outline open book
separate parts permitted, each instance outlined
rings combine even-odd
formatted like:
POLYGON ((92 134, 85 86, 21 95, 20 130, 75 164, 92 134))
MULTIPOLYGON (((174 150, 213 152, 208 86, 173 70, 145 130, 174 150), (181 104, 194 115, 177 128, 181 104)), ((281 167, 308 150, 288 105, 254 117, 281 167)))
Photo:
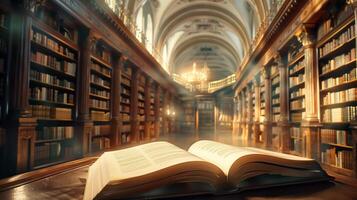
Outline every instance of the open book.
POLYGON ((137 199, 164 198, 187 195, 204 194, 224 194, 238 192, 244 190, 308 182, 330 180, 327 175, 315 160, 253 148, 232 146, 212 141, 203 140, 195 143, 187 151, 167 142, 154 142, 126 149, 104 153, 89 169, 84 196, 84 200, 97 199, 120 199, 133 198, 137 199))

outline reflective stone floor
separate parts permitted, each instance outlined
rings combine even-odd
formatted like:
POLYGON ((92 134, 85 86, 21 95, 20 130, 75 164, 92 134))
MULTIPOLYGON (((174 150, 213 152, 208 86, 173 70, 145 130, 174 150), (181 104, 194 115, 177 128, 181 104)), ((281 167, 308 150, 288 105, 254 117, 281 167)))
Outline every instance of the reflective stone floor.
MULTIPOLYGON (((357 188, 337 182, 308 184, 282 187, 268 189, 249 191, 243 192, 235 195, 219 196, 205 196, 187 197, 179 199, 200 200, 231 200, 235 199, 242 200, 274 200, 298 199, 301 200, 355 200, 357 199, 357 188)), ((3 200, 11 199, 26 200, 42 200, 46 199, 57 200, 78 199, 82 199, 83 195, 88 166, 80 168, 34 182, 0 193, 0 199, 3 200)), ((209 139, 235 145, 244 145, 236 138, 232 138, 230 131, 217 131, 216 133, 213 131, 201 131, 198 133, 186 133, 176 134, 169 137, 161 138, 162 140, 166 140, 171 142, 182 148, 187 149, 195 141, 201 139, 209 139)))

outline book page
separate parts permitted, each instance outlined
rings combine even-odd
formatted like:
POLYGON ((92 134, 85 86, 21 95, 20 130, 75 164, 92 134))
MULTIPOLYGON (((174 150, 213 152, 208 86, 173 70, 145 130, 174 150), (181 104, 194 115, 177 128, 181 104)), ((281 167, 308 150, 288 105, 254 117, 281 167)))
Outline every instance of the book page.
POLYGON ((214 164, 220 168, 225 174, 227 177, 231 167, 235 161, 244 156, 258 154, 263 155, 267 155, 281 158, 290 160, 307 161, 312 159, 299 157, 297 156, 280 153, 249 147, 239 147, 228 145, 222 143, 211 141, 206 140, 202 140, 195 143, 190 147, 188 151, 193 154, 205 160, 214 164))
POLYGON ((131 178, 143 175, 185 162, 198 161, 204 161, 200 158, 199 158, 176 146, 166 142, 155 142, 117 151, 109 152, 105 153, 103 156, 107 163, 110 171, 112 172, 111 176, 111 180, 117 180, 131 178))
POLYGON ((248 155, 254 154, 254 153, 244 148, 236 147, 217 142, 205 140, 204 140, 196 142, 192 145, 191 146, 188 151, 193 154, 205 160, 214 164, 220 168, 225 174, 227 176, 232 165, 235 161, 241 157, 248 155))
POLYGON ((165 142, 154 142, 152 143, 146 144, 126 149, 104 153, 89 169, 85 191, 84 198, 86 200, 92 199, 111 181, 118 181, 141 176, 182 163, 194 161, 198 161, 205 162, 205 161, 172 144, 165 142))

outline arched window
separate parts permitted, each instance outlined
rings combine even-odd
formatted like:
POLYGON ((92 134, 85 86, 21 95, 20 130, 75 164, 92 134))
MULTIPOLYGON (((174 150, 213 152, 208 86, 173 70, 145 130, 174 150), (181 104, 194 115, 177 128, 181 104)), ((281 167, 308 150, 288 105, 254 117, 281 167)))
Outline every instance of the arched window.
POLYGON ((146 25, 147 24, 145 33, 146 35, 147 40, 146 47, 149 52, 152 53, 153 49, 153 24, 151 15, 149 15, 151 14, 147 15, 147 21, 146 25))
POLYGON ((142 38, 141 33, 143 29, 143 8, 141 7, 138 12, 137 16, 136 17, 136 25, 137 29, 136 30, 136 36, 139 41, 142 42, 142 38))

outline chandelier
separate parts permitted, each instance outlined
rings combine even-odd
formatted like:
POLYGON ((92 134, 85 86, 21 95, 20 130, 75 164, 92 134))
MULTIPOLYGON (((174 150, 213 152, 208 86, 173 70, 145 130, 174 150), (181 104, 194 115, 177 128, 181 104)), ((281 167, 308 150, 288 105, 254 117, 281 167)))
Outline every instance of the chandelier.
POLYGON ((196 62, 194 62, 192 67, 192 71, 184 73, 181 76, 184 80, 190 83, 196 83, 203 82, 207 81, 207 77, 208 69, 207 64, 205 61, 204 66, 201 70, 197 70, 196 67, 196 62))

